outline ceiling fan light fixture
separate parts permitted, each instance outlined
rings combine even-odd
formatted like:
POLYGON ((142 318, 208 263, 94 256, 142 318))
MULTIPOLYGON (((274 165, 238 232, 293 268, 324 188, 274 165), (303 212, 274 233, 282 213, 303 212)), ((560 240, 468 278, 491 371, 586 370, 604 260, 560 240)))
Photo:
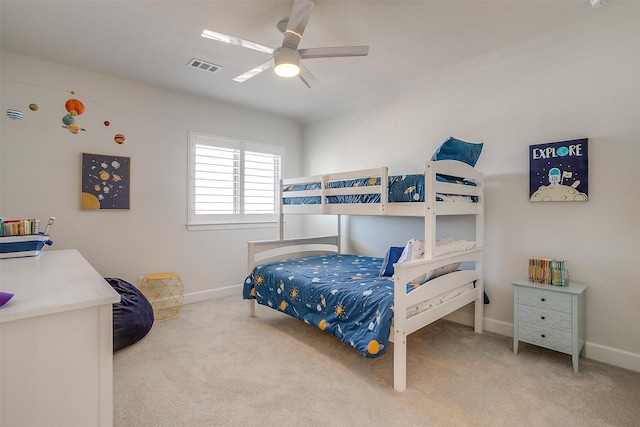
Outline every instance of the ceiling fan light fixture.
POLYGON ((273 69, 278 76, 287 78, 296 76, 300 73, 300 69, 299 65, 292 63, 281 62, 273 69))
POLYGON ((274 52, 274 61, 275 65, 274 70, 277 76, 288 78, 297 76, 300 72, 300 55, 297 50, 290 48, 283 47, 278 49, 274 52))

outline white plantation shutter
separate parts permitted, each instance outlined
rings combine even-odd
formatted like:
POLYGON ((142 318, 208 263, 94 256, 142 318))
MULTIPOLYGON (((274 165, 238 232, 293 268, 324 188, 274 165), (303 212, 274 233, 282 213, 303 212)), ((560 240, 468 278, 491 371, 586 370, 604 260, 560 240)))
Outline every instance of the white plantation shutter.
POLYGON ((240 171, 239 165, 240 159, 240 151, 232 149, 213 147, 207 145, 195 144, 195 215, 235 214, 240 213, 238 208, 239 194, 239 186, 237 181, 240 171))
POLYGON ((266 144, 228 139, 190 132, 190 170, 191 180, 190 191, 189 224, 243 223, 252 222, 271 222, 276 221, 278 185, 281 174, 283 148, 266 144))
POLYGON ((244 157, 244 212, 248 214, 274 214, 276 211, 276 199, 277 185, 280 178, 280 166, 281 156, 274 154, 246 151, 244 157))

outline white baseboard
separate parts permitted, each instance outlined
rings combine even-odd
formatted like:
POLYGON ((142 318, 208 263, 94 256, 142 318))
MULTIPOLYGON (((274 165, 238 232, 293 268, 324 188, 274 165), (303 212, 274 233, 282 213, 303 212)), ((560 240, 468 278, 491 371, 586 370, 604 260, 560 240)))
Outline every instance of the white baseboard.
POLYGON ((195 303, 204 301, 212 299, 224 297, 232 295, 237 295, 240 299, 242 295, 242 285, 234 285, 231 286, 203 291, 185 294, 183 304, 195 303))
MULTIPOLYGON (((640 372, 640 354, 605 346, 587 341, 585 345, 584 353, 586 358, 590 359, 638 372, 640 372)), ((490 332, 506 336, 513 337, 513 324, 489 318, 484 318, 484 330, 490 332)), ((460 311, 457 311, 446 316, 445 319, 472 327, 474 323, 474 318, 473 314, 460 311)))
POLYGON ((594 360, 631 370, 638 372, 640 372, 640 354, 630 352, 586 341, 584 352, 586 358, 594 360))
POLYGON ((459 310, 445 316, 444 319, 454 322, 473 327, 474 325, 474 314, 466 312, 459 310))
MULTIPOLYGON (((605 346, 587 341, 585 344, 585 357, 594 360, 634 371, 640 372, 640 354, 605 346)), ((242 292, 242 285, 235 285, 226 287, 187 294, 184 297, 184 304, 194 303, 203 301, 233 295, 237 295, 240 299, 242 292)), ((513 324, 485 317, 484 320, 484 330, 490 332, 510 337, 513 337, 513 324)), ((474 317, 473 313, 466 312, 459 310, 446 316, 445 319, 469 326, 474 326, 474 317)))
POLYGON ((513 324, 497 320, 496 319, 484 318, 484 329, 490 332, 510 337, 513 337, 513 324))
MULTIPOLYGON (((640 354, 602 345, 587 341, 585 342, 584 357, 590 359, 623 368, 635 371, 640 373, 640 354)), ((513 324, 485 318, 484 325, 485 330, 506 336, 513 337, 513 324)))

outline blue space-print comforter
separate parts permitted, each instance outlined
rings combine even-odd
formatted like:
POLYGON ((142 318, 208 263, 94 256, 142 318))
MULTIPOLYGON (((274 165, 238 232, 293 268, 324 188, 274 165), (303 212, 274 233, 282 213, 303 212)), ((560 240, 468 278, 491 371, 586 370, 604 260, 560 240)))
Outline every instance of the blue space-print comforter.
MULTIPOLYGON (((420 174, 412 174, 414 175, 388 176, 388 202, 424 202, 425 187, 425 183, 424 175, 420 174)), ((360 195, 349 195, 327 196, 326 203, 380 203, 380 194, 362 194, 360 195)), ((380 177, 375 178, 362 178, 327 182, 326 188, 365 187, 380 184, 380 177)), ((320 204, 320 196, 312 196, 310 197, 292 197, 283 199, 283 203, 288 205, 301 204, 320 204)), ((284 192, 291 191, 312 190, 316 190, 320 188, 320 182, 317 183, 287 186, 283 190, 284 192)), ((438 181, 466 185, 476 185, 473 181, 462 180, 457 178, 437 174, 436 178, 438 181)), ((473 201, 477 201, 476 197, 473 201)))
POLYGON ((329 255, 294 259, 267 263, 258 267, 244 280, 243 299, 255 298, 257 302, 290 315, 337 337, 361 352, 367 357, 374 358, 383 355, 387 348, 393 312, 393 281, 388 278, 378 277, 383 259, 354 255, 333 254, 329 255))

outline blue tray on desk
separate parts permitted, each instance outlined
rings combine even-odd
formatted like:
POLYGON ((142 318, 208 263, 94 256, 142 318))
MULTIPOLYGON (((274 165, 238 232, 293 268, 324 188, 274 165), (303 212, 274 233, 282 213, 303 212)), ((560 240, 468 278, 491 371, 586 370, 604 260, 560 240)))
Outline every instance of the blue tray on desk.
POLYGON ((44 245, 52 245, 53 243, 48 234, 36 234, 34 235, 8 236, 0 237, 0 259, 21 257, 38 256, 44 245))

